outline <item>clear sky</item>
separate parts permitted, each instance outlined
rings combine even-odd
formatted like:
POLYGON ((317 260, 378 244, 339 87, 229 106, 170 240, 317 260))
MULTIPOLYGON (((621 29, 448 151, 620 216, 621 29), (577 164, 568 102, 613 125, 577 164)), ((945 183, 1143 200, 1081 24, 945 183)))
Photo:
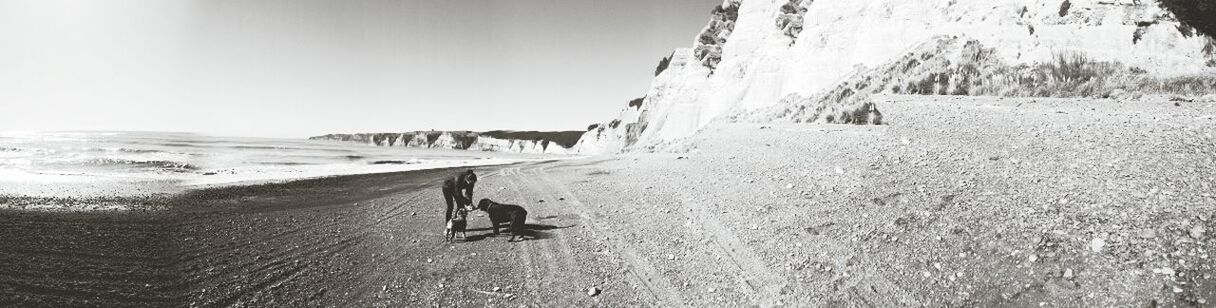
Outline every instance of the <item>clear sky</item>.
POLYGON ((193 132, 230 136, 299 137, 338 132, 391 132, 413 130, 581 130, 590 124, 610 119, 632 99, 645 94, 658 60, 675 48, 690 47, 717 0, 277 0, 0 0, 0 130, 127 130, 193 132))

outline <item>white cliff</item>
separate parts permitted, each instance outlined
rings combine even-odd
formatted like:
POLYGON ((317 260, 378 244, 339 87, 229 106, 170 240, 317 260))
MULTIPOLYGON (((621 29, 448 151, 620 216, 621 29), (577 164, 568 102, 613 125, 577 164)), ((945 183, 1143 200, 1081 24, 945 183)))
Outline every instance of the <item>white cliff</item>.
POLYGON ((951 58, 967 54, 959 51, 964 42, 976 42, 1003 64, 1014 65, 1048 62, 1063 52, 1080 54, 1092 60, 1116 63, 1164 78, 1216 74, 1216 41, 1176 22, 1171 13, 1158 8, 1156 1, 1108 0, 798 0, 729 0, 714 13, 704 32, 695 39, 692 48, 676 50, 668 68, 654 78, 642 107, 623 110, 619 116, 584 134, 575 149, 583 153, 609 153, 657 146, 692 135, 711 122, 730 114, 747 113, 792 102, 792 98, 819 96, 862 74, 906 57, 911 49, 945 39, 954 41, 951 58))
POLYGON ((519 153, 530 154, 554 154, 563 155, 577 153, 572 148, 574 139, 568 136, 576 136, 582 132, 506 132, 500 131, 479 133, 475 132, 457 132, 424 131, 420 132, 400 133, 350 134, 332 134, 321 136, 311 137, 310 140, 318 140, 348 142, 373 146, 425 148, 519 153), (517 138, 510 138, 510 136, 520 136, 517 138))

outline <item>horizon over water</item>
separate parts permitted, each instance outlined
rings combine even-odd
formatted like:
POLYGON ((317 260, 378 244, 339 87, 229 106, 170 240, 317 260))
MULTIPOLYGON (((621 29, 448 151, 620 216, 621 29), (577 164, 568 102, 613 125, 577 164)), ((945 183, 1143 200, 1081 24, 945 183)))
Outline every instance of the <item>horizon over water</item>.
POLYGON ((377 146, 317 140, 245 137, 220 137, 194 133, 97 131, 93 132, 64 131, 60 132, 0 132, 0 196, 62 199, 67 198, 123 198, 175 193, 187 190, 214 186, 247 185, 339 175, 379 173, 465 166, 492 165, 539 159, 546 156, 509 153, 377 146))

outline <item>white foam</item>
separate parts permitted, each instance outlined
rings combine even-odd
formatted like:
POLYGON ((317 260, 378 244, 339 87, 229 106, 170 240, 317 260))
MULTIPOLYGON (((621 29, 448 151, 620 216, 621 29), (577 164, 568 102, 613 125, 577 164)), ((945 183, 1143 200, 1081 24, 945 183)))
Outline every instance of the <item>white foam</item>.
POLYGON ((211 175, 193 175, 183 181, 183 185, 192 188, 212 186, 245 185, 280 182, 343 175, 386 173, 458 167, 468 167, 501 165, 529 161, 537 161, 533 159, 515 159, 490 158, 470 160, 444 160, 426 161, 412 160, 418 163, 373 165, 363 164, 336 164, 324 165, 237 167, 221 170, 204 171, 204 173, 215 172, 211 175))

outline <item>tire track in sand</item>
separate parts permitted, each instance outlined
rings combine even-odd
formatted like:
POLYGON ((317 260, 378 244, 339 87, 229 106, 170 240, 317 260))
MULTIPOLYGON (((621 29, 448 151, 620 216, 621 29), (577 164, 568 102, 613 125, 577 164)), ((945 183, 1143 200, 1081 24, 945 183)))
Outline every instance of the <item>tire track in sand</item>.
POLYGON ((694 202, 685 199, 681 207, 692 209, 692 211, 677 211, 682 213, 688 218, 699 223, 700 228, 709 236, 719 254, 726 257, 731 263, 736 271, 736 275, 747 288, 742 289, 753 296, 757 304, 763 307, 772 307, 781 302, 781 290, 787 285, 787 281, 766 265, 763 259, 758 256, 727 227, 723 226, 720 221, 712 215, 703 207, 686 205, 694 202))
POLYGON ((545 186, 558 195, 564 196, 570 204, 570 209, 574 211, 586 225, 595 238, 605 237, 614 250, 626 263, 630 268, 629 272, 633 273, 639 284, 643 286, 659 305, 665 307, 686 307, 686 303, 675 286, 655 269, 648 260, 626 243, 620 240, 621 236, 610 229, 597 225, 584 204, 563 184, 553 179, 543 167, 538 167, 537 178, 544 182, 545 186))
MULTIPOLYGON (((546 271, 540 269, 533 257, 533 243, 528 241, 518 243, 521 248, 519 254, 524 263, 527 275, 525 281, 527 289, 531 292, 544 289, 540 285, 542 281, 552 281, 552 270, 546 271), (538 277, 538 272, 543 272, 545 278, 538 277)), ((516 181, 506 181, 508 184, 502 187, 509 187, 514 194, 516 198, 522 198, 522 195, 517 187, 518 185, 516 181)), ((498 173, 505 178, 511 177, 520 168, 503 168, 498 173)), ((537 296, 537 293, 532 293, 533 297, 537 296)))
MULTIPOLYGON (((577 286, 569 292, 580 292, 582 287, 593 284, 576 265, 574 258, 574 250, 567 239, 567 233, 560 229, 553 229, 548 231, 549 238, 541 242, 544 249, 545 257, 551 260, 547 264, 560 278, 566 285, 577 286)), ((531 199, 520 199, 524 200, 533 200, 539 197, 542 200, 549 200, 549 202, 540 202, 536 204, 525 202, 537 210, 530 213, 531 219, 536 223, 536 218, 543 217, 537 214, 545 214, 557 217, 570 212, 564 209, 556 202, 557 198, 549 192, 541 189, 542 185, 535 184, 530 178, 540 173, 535 169, 521 171, 514 181, 520 183, 524 183, 522 192, 527 192, 531 199)))

